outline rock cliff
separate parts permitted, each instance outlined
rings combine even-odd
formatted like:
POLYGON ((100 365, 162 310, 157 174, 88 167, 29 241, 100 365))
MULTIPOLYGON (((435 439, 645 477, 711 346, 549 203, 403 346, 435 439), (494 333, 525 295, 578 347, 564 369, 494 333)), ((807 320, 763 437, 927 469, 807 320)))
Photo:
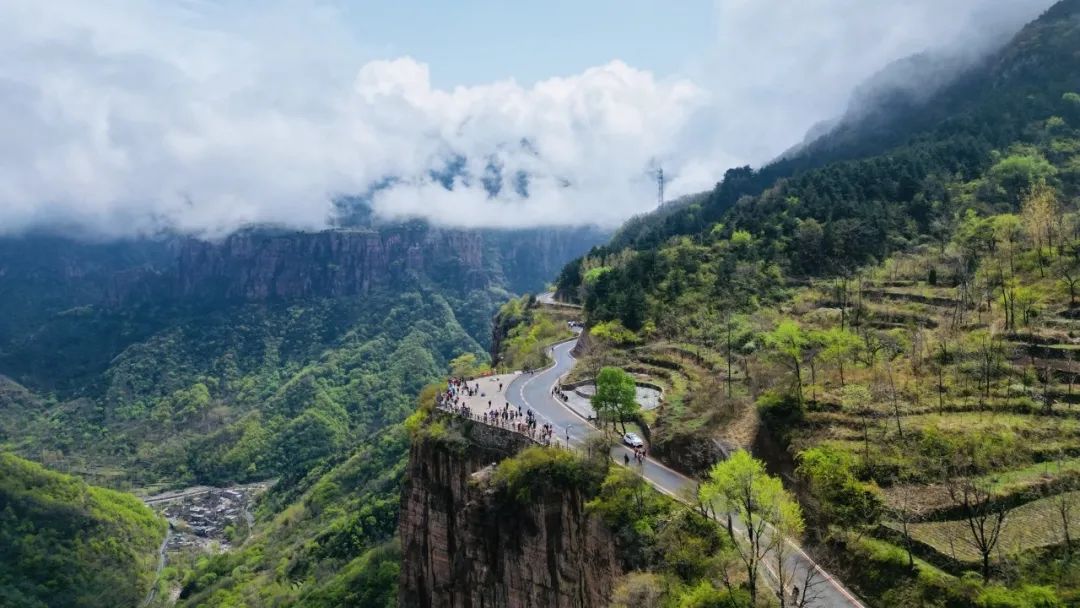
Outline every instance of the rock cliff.
POLYGON ((169 276, 169 291, 178 296, 252 301, 362 295, 377 287, 389 287, 417 280, 464 292, 487 287, 503 287, 513 292, 540 291, 548 277, 553 276, 563 264, 605 239, 606 234, 590 228, 510 231, 445 229, 416 222, 396 226, 303 233, 247 231, 232 235, 219 243, 191 239, 180 249, 174 274, 169 276))
POLYGON ((172 303, 179 300, 211 303, 224 300, 250 302, 364 295, 378 288, 391 288, 418 282, 464 294, 491 286, 517 293, 543 290, 545 282, 557 273, 563 264, 609 238, 608 233, 594 228, 559 228, 508 230, 472 230, 435 227, 420 221, 303 233, 263 227, 243 230, 216 242, 176 235, 101 243, 84 242, 60 236, 36 235, 0 238, 0 295, 8 295, 0 314, 0 337, 7 325, 17 329, 73 307, 102 305, 113 310, 131 305, 172 303))
POLYGON ((376 287, 392 286, 412 278, 425 277, 441 284, 451 283, 464 289, 481 288, 493 283, 494 274, 486 265, 482 236, 477 232, 432 230, 405 226, 397 229, 334 231, 311 233, 277 233, 249 231, 235 234, 220 242, 189 240, 179 254, 176 273, 171 288, 179 297, 214 297, 252 301, 361 295, 376 287))
POLYGON ((417 440, 412 447, 402 497, 400 527, 403 555, 400 582, 400 606, 411 608, 541 608, 600 607, 608 604, 613 582, 620 572, 611 532, 599 519, 586 513, 582 494, 577 491, 547 490, 527 504, 508 501, 493 490, 487 479, 493 464, 528 446, 528 439, 475 423, 457 421, 458 429, 466 439, 464 445, 429 439, 417 440))

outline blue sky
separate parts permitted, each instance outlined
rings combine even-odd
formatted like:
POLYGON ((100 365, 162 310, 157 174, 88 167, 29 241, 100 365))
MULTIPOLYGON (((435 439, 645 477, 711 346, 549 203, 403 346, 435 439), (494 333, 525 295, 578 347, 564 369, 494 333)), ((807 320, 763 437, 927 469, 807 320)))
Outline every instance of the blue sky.
POLYGON ((676 3, 664 3, 653 0, 556 0, 534 1, 460 0, 453 2, 398 0, 354 3, 346 8, 350 28, 368 51, 388 57, 407 55, 430 64, 433 83, 441 87, 481 84, 493 80, 513 78, 524 85, 553 76, 566 76, 615 60, 665 76, 683 71, 692 58, 707 52, 715 34, 713 3, 709 0, 680 0, 676 3))

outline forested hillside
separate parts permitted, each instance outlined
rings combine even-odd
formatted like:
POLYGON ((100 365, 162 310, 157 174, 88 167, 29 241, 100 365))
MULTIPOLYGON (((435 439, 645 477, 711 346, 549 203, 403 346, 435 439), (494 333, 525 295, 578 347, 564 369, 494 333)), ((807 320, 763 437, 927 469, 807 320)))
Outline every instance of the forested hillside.
POLYGON ((386 425, 403 419, 421 385, 444 371, 451 358, 468 351, 483 359, 490 336, 490 318, 511 289, 542 288, 538 273, 547 275, 602 236, 593 229, 499 232, 440 230, 418 221, 307 234, 255 228, 214 243, 176 237, 105 244, 84 243, 40 234, 0 240, 0 293, 6 294, 0 309, 0 446, 112 486, 234 482, 277 477, 295 478, 386 425))
MULTIPOLYGON (((945 195, 931 186, 954 175, 967 179, 986 170, 993 163, 992 152, 1007 153, 1010 145, 1040 139, 1031 126, 1052 116, 1075 122, 1077 107, 1069 101, 1080 87, 1074 56, 1077 34, 1069 16, 1078 9, 1074 0, 1064 0, 1022 31, 1009 45, 960 74, 952 83, 922 103, 892 114, 870 129, 855 119, 815 140, 800 152, 758 169, 744 167, 729 169, 706 199, 677 210, 640 217, 627 222, 608 245, 597 249, 597 255, 613 254, 625 248, 648 251, 673 236, 701 234, 712 229, 723 216, 723 233, 729 237, 747 221, 749 226, 780 231, 775 235, 789 241, 795 238, 795 219, 870 221, 864 241, 851 250, 827 249, 828 262, 853 267, 865 261, 867 255, 880 255, 897 247, 891 240, 867 246, 871 236, 909 237, 926 232, 936 215, 922 208, 945 195), (913 219, 916 226, 888 224, 898 218, 913 219)), ((794 252, 788 243, 776 243, 777 252, 794 252)), ((989 202, 1003 203, 1000 193, 989 202)))
MULTIPOLYGON (((557 268, 602 237, 592 228, 502 232, 437 229, 419 221, 313 233, 254 228, 215 242, 175 237, 112 243, 85 243, 41 234, 0 239, 0 447, 103 485, 150 494, 164 488, 274 481, 251 529, 229 529, 229 539, 244 548, 207 559, 191 548, 172 553, 152 605, 170 605, 170 594, 181 589, 190 605, 264 605, 285 601, 324 606, 388 604, 395 596, 398 556, 391 542, 397 519, 398 486, 407 446, 400 429, 423 386, 447 373, 454 358, 467 354, 477 367, 486 364, 492 314, 516 289, 540 290, 557 268)), ((26 550, 13 556, 32 571, 27 587, 13 587, 26 606, 135 606, 154 579, 141 562, 117 577, 100 562, 114 553, 135 550, 121 529, 100 530, 112 545, 64 543, 25 536, 26 550), (50 567, 71 569, 74 562, 101 571, 100 581, 119 590, 108 599, 50 596, 65 591, 37 585, 50 567)), ((80 496, 67 492, 50 497, 50 510, 78 512, 87 506, 80 496)), ((0 520, 0 534, 23 538, 29 517, 16 509, 17 519, 0 520)))
POLYGON ((0 548, 0 605, 11 608, 40 608, 56 606, 105 607, 138 605, 153 582, 159 547, 164 537, 167 524, 133 496, 87 485, 76 478, 51 472, 38 465, 0 452, 0 548))
POLYGON ((342 606, 385 608, 396 606, 400 554, 395 536, 400 502, 400 486, 408 451, 408 437, 402 424, 397 424, 363 440, 346 455, 336 458, 331 465, 314 473, 294 486, 279 485, 268 495, 259 514, 260 523, 252 537, 240 548, 231 552, 199 558, 191 571, 174 573, 182 588, 179 606, 231 607, 244 606, 297 606, 328 608, 342 606))
MULTIPOLYGON (((712 191, 684 198, 626 223, 606 245, 589 248, 607 236, 595 229, 457 230, 415 221, 380 223, 365 205, 343 207, 338 229, 313 233, 254 227, 215 241, 171 235, 103 244, 35 233, 0 238, 0 592, 0 605, 23 606, 138 606, 157 580, 149 606, 394 606, 401 566, 396 533, 411 432, 446 432, 437 421, 421 430, 446 376, 546 366, 545 345, 574 335, 567 321, 587 320, 567 383, 592 381, 605 368, 621 368, 662 396, 659 406, 619 420, 646 439, 649 456, 708 482, 686 508, 647 489, 645 479, 603 460, 604 473, 559 451, 531 449, 489 471, 500 497, 527 497, 552 469, 584 479, 583 510, 612 529, 621 569, 612 593, 613 605, 660 608, 748 605, 757 599, 758 563, 714 513, 726 476, 761 480, 760 494, 746 498, 745 516, 773 498, 790 525, 776 536, 797 540, 871 606, 1044 608, 1080 604, 1080 249, 1080 0, 1063 0, 988 58, 954 64, 949 79, 919 71, 933 62, 919 56, 886 68, 830 130, 762 168, 730 168, 712 191), (154 572, 167 525, 132 497, 82 482, 146 493, 188 486, 267 482, 253 519, 245 504, 224 532, 229 550, 210 542, 177 550, 158 578, 154 572), (557 296, 582 308, 518 295, 542 290, 558 269, 557 296), (874 89, 901 73, 916 80, 905 87, 874 89)), ((613 374, 633 406, 634 384, 618 369, 613 374)))
MULTIPOLYGON (((21 407, 3 436, 11 448, 43 457, 49 462, 107 480, 111 477, 139 484, 163 479, 175 483, 220 483, 282 476, 292 478, 304 476, 313 466, 389 423, 403 419, 415 394, 426 381, 442 372, 451 358, 464 351, 483 356, 484 349, 462 329, 445 298, 437 292, 421 289, 371 295, 364 300, 319 298, 289 303, 230 307, 199 315, 155 311, 172 318, 167 327, 116 355, 100 378, 100 387, 84 397, 53 403, 40 399, 30 407, 21 407)), ((14 386, 4 394, 29 395, 14 386)), ((18 406, 11 402, 4 409, 13 413, 18 406)))
POLYGON ((1060 2, 1001 51, 928 100, 925 112, 896 114, 889 135, 861 141, 857 129, 828 134, 796 156, 760 170, 732 169, 705 201, 630 222, 610 244, 565 267, 557 285, 562 296, 584 303, 590 329, 581 373, 612 363, 665 388, 664 404, 647 423, 653 451, 684 470, 702 473, 720 453, 718 446, 750 448, 797 491, 810 523, 808 539, 875 606, 1052 606, 1080 599, 1080 570, 1074 561, 1079 439, 1075 428, 1080 253, 1080 1, 1060 2))

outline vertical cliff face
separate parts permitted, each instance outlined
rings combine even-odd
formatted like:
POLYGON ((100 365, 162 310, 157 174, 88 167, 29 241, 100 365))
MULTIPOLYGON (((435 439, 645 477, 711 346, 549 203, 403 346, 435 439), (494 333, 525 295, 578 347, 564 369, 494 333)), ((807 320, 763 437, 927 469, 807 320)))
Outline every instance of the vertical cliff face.
POLYGON ((268 228, 243 230, 217 242, 177 236, 105 243, 88 243, 57 236, 0 237, 0 295, 9 295, 0 309, 0 336, 7 325, 16 329, 63 310, 81 306, 105 305, 112 310, 135 304, 196 300, 200 302, 237 301, 248 302, 362 296, 378 288, 390 288, 418 282, 463 293, 494 286, 518 293, 543 290, 544 284, 567 262, 607 239, 609 233, 593 228, 559 228, 516 230, 475 230, 442 228, 416 221, 351 229, 299 232, 268 228))
POLYGON ((498 285, 515 292, 536 291, 567 262, 601 241, 607 234, 591 228, 500 231, 461 230, 430 227, 420 222, 397 226, 304 233, 249 231, 235 234, 220 242, 189 240, 179 253, 175 278, 171 291, 182 297, 214 297, 252 301, 300 298, 314 296, 328 297, 362 295, 373 288, 390 286, 416 278, 464 291, 498 285))
POLYGON ((515 293, 536 292, 542 290, 543 286, 557 276, 567 262, 583 255, 595 246, 606 243, 610 236, 609 232, 590 227, 542 228, 484 232, 485 237, 499 262, 499 266, 509 290, 515 293))
POLYGON ((528 441, 516 435, 477 424, 463 423, 468 442, 463 446, 432 440, 418 440, 412 447, 402 499, 400 530, 403 553, 400 587, 401 606, 412 608, 558 608, 607 606, 614 579, 621 573, 611 533, 599 519, 584 512, 584 498, 579 491, 548 490, 525 504, 506 500, 493 490, 487 479, 493 464, 528 446, 528 441))
POLYGON ((238 233, 219 243, 193 240, 187 242, 180 253, 173 291, 182 297, 205 296, 255 301, 312 297, 333 297, 365 294, 377 286, 391 286, 412 277, 425 276, 437 282, 451 281, 463 288, 479 288, 491 284, 493 276, 485 266, 482 237, 476 232, 405 229, 274 234, 262 232, 238 233))

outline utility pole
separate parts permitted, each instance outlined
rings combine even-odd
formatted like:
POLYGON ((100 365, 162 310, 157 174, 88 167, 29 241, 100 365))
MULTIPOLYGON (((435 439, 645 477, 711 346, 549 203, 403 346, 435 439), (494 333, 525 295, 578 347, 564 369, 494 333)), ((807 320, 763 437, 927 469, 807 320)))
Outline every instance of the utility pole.
POLYGON ((662 168, 663 167, 659 168, 657 173, 658 189, 658 207, 662 207, 664 203, 664 173, 662 168))

